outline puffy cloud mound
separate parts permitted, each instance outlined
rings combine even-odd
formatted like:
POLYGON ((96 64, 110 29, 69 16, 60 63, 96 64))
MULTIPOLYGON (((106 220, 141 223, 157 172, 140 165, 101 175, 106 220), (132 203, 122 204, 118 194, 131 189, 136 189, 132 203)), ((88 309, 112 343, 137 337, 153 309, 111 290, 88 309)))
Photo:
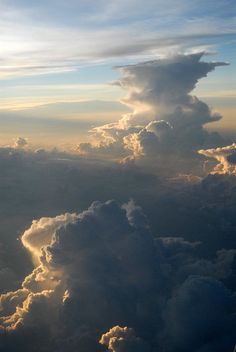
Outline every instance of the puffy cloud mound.
MULTIPOLYGON (((152 238, 149 232, 146 219, 141 210, 132 203, 119 207, 113 200, 106 203, 94 202, 88 210, 80 214, 67 214, 51 218, 43 218, 37 221, 33 221, 32 226, 22 235, 22 244, 28 249, 34 260, 35 268, 24 280, 20 289, 14 292, 5 293, 1 297, 1 328, 15 335, 18 331, 41 326, 53 335, 60 331, 65 345, 67 344, 68 328, 71 335, 75 334, 76 344, 83 344, 79 341, 86 332, 91 336, 98 336, 96 331, 104 331, 117 322, 124 323, 134 319, 136 305, 139 300, 141 307, 145 310, 142 294, 154 290, 155 282, 154 248, 152 238), (60 328, 60 318, 65 323, 65 329, 60 328), (132 304, 133 294, 136 298, 132 304)), ((68 342, 70 350, 74 348, 72 342, 68 342)))
POLYGON ((146 345, 141 339, 136 337, 133 329, 131 328, 115 326, 111 329, 105 334, 103 334, 99 342, 102 344, 107 346, 109 351, 114 352, 144 352, 149 350, 146 345))
POLYGON ((123 138, 125 148, 131 150, 135 158, 137 158, 146 155, 151 155, 155 157, 158 149, 166 150, 170 149, 170 145, 172 130, 172 126, 168 122, 162 121, 151 121, 146 127, 142 129, 137 133, 131 134, 123 138))
POLYGON ((185 164, 189 163, 189 169, 200 158, 197 149, 215 147, 225 143, 217 133, 210 133, 204 129, 204 125, 218 120, 222 117, 218 114, 211 112, 210 108, 196 97, 190 94, 195 87, 198 81, 219 66, 226 65, 221 62, 201 62, 202 53, 187 55, 180 55, 169 58, 120 67, 123 77, 116 83, 128 91, 128 96, 121 101, 132 108, 133 112, 124 116, 119 122, 98 127, 94 130, 95 136, 101 139, 97 146, 93 146, 87 143, 80 145, 79 150, 83 153, 102 154, 107 153, 111 157, 126 156, 126 160, 132 158, 142 165, 143 161, 146 166, 155 164, 157 168, 161 169, 163 163, 175 169, 181 169, 185 159, 185 164), (178 167, 178 160, 182 161, 178 167), (196 159, 191 164, 191 159, 196 159))
POLYGON ((234 144, 225 147, 221 147, 203 150, 199 150, 199 154, 201 154, 209 158, 213 158, 217 160, 219 162, 218 163, 215 167, 212 172, 214 174, 236 174, 236 143, 232 143, 234 144))
POLYGON ((77 218, 76 214, 72 214, 66 213, 66 214, 58 216, 54 218, 42 218, 38 220, 34 220, 30 228, 25 231, 21 239, 22 243, 26 249, 30 252, 35 262, 38 263, 40 262, 41 252, 42 247, 50 244, 52 239, 52 235, 60 228, 65 225, 71 222, 76 220, 77 218))
POLYGON ((27 139, 26 139, 22 137, 18 137, 15 141, 13 147, 17 149, 23 148, 28 145, 28 143, 27 139))
POLYGON ((233 329, 235 325, 233 292, 226 288, 224 281, 232 281, 235 251, 222 251, 213 261, 198 257, 199 243, 186 241, 182 238, 154 238, 150 232, 147 220, 140 207, 131 202, 120 207, 115 201, 103 202, 95 202, 84 212, 77 214, 66 214, 51 218, 44 218, 33 222, 31 227, 22 235, 22 243, 33 257, 34 269, 23 281, 20 289, 0 295, 0 345, 3 351, 13 351, 15 345, 19 343, 19 351, 32 351, 32 344, 35 351, 87 351, 96 352, 101 350, 101 344, 114 352, 148 351, 165 350, 172 352, 179 350, 184 346, 191 346, 192 351, 212 352, 212 345, 217 352, 233 346, 233 329), (203 324, 198 323, 206 310, 209 316, 203 324), (177 330, 172 318, 179 324, 177 330), (220 315, 224 321, 219 323, 220 315), (191 278, 192 273, 197 277, 191 278))

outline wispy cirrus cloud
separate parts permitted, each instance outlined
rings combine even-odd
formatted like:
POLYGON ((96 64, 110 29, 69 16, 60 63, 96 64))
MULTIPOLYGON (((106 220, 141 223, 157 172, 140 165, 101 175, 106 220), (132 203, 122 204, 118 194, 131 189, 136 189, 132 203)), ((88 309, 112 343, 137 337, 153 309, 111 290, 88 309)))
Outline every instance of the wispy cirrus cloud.
POLYGON ((165 54, 174 50, 194 50, 195 47, 207 49, 213 45, 234 35, 236 31, 235 19, 229 15, 226 4, 222 5, 221 1, 214 2, 214 8, 220 8, 222 15, 221 19, 212 11, 213 5, 210 1, 204 14, 199 12, 200 5, 197 8, 183 0, 176 7, 176 1, 168 0, 168 5, 150 0, 144 5, 139 1, 131 1, 127 4, 123 0, 117 4, 100 1, 96 4, 92 1, 80 3, 73 1, 66 5, 63 1, 47 3, 43 1, 40 5, 30 4, 27 0, 18 2, 0 1, 1 16, 0 23, 0 41, 1 45, 0 68, 0 79, 38 74, 65 72, 76 70, 81 66, 91 63, 112 62, 142 57, 146 58, 165 54))

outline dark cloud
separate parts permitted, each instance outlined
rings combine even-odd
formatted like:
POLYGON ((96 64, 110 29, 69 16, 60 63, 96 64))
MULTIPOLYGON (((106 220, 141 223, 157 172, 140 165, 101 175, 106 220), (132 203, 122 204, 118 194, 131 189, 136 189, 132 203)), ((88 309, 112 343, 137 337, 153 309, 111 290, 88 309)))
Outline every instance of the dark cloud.
POLYGON ((236 164, 236 153, 233 153, 227 156, 228 163, 229 162, 232 164, 236 164))
POLYGON ((166 323, 165 336, 165 345, 167 351, 219 351, 226 350, 231 351, 234 345, 233 326, 234 317, 232 313, 235 306, 235 297, 220 282, 208 277, 204 277, 192 276, 187 279, 177 290, 171 299, 168 300, 166 310, 164 314, 164 319, 166 323))
POLYGON ((4 351, 9 349, 8 335, 14 342, 21 336, 26 337, 21 351, 30 351, 32 343, 38 351, 42 345, 45 351, 73 351, 82 348, 98 351, 98 341, 112 351, 147 351, 166 349, 170 351, 187 350, 191 347, 193 351, 211 351, 213 345, 216 351, 221 351, 223 347, 233 348, 235 318, 233 314, 235 303, 234 294, 222 281, 230 272, 235 252, 221 251, 214 262, 208 259, 204 265, 199 264, 205 259, 200 258, 197 251, 198 243, 192 243, 180 238, 159 238, 155 240, 150 231, 147 221, 140 207, 131 202, 120 207, 114 200, 105 203, 95 202, 85 211, 79 214, 67 214, 51 218, 44 218, 33 222, 31 227, 22 235, 22 243, 30 252, 35 263, 33 271, 23 280, 21 288, 14 292, 9 292, 1 295, 1 327, 5 334, 0 339, 4 351), (31 336, 36 336, 33 342, 31 336))

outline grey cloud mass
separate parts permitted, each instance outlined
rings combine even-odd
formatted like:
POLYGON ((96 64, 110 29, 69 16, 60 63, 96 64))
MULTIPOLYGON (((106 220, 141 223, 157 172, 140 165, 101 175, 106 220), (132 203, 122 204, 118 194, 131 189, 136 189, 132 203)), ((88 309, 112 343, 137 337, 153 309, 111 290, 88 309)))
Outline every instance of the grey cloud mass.
POLYGON ((150 232, 147 220, 140 207, 131 202, 120 207, 114 200, 105 203, 94 202, 88 209, 79 214, 67 214, 51 218, 45 218, 33 222, 30 228, 22 235, 22 243, 30 252, 35 262, 33 272, 26 276, 18 290, 1 295, 1 334, 0 339, 2 350, 7 351, 17 342, 20 336, 24 337, 21 351, 30 351, 33 342, 35 350, 54 351, 99 350, 99 342, 111 351, 118 352, 166 350, 171 351, 186 351, 190 348, 194 351, 222 351, 222 348, 232 349, 234 344, 235 308, 235 294, 222 282, 225 260, 231 268, 236 252, 225 252, 223 259, 220 254, 215 263, 209 261, 210 271, 205 264, 205 270, 198 264, 201 259, 197 253, 197 248, 200 244, 173 237, 155 239, 150 232), (223 272, 218 274, 220 261, 223 272))

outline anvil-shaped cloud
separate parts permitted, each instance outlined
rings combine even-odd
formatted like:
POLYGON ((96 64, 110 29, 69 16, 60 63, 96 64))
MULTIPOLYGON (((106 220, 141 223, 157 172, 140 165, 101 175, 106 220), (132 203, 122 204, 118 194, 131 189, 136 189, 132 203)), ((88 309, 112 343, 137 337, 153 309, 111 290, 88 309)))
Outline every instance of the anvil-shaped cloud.
POLYGON ((128 96, 122 101, 133 109, 132 113, 126 115, 118 122, 95 128, 93 131, 101 141, 95 146, 84 143, 80 144, 79 149, 80 153, 104 155, 116 158, 120 155, 126 155, 125 162, 132 159, 139 165, 151 166, 160 171, 165 163, 167 171, 178 172, 186 169, 191 170, 192 166, 202 162, 197 151, 204 148, 220 146, 226 142, 216 133, 211 133, 204 129, 204 125, 221 119, 220 115, 211 111, 207 104, 201 101, 197 97, 190 94, 195 87, 198 81, 219 66, 226 65, 222 62, 201 62, 202 53, 188 55, 180 55, 169 58, 120 67, 123 76, 121 80, 115 83, 128 91, 128 96))

